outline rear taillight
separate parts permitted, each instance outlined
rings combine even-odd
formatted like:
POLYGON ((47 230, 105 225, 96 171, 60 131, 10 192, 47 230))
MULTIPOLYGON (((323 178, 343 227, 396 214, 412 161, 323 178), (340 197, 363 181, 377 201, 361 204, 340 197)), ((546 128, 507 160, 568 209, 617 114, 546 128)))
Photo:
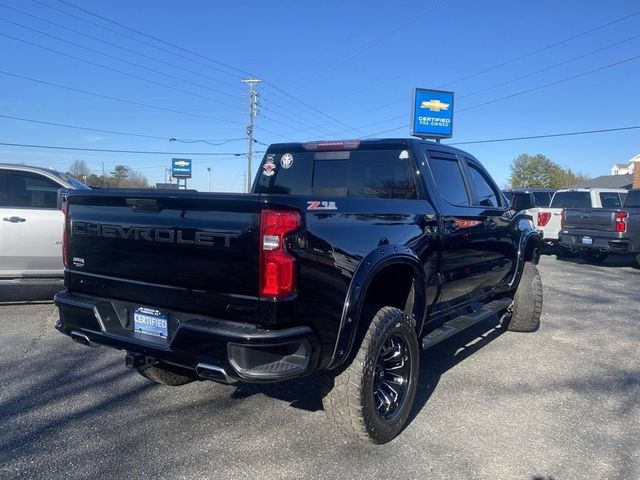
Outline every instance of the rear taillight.
POLYGON ((566 220, 566 211, 564 208, 561 212, 560 228, 563 229, 565 228, 566 220))
POLYGON ((260 296, 265 297, 276 298, 290 295, 295 291, 296 285, 295 259, 287 250, 285 244, 285 236, 300 227, 300 216, 297 212, 287 211, 263 210, 261 214, 260 237, 260 296))
POLYGON ((551 213, 549 212, 538 212, 537 220, 538 226, 543 227, 547 225, 551 217, 551 213))
POLYGON ((63 263, 65 267, 69 267, 69 256, 68 252, 69 236, 69 223, 68 216, 69 204, 66 198, 62 200, 61 209, 64 218, 63 222, 62 251, 63 263))
POLYGON ((626 233, 627 229, 627 223, 628 213, 626 212, 620 211, 622 212, 615 212, 615 229, 616 233, 626 233))

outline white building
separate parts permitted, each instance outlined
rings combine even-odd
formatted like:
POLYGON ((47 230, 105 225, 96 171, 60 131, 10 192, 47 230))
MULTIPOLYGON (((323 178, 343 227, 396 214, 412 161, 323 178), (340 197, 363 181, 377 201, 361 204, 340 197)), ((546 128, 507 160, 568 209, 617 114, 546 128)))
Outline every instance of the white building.
POLYGON ((640 153, 632 158, 626 163, 617 163, 612 166, 611 171, 611 175, 622 175, 633 174, 635 162, 640 161, 640 153))

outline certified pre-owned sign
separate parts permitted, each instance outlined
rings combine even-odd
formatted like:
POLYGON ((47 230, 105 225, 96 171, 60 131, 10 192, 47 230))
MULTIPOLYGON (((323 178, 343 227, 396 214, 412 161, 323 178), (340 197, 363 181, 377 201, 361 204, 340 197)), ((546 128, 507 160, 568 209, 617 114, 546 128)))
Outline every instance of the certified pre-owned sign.
POLYGON ((191 159, 184 159, 172 158, 172 178, 191 178, 192 168, 192 163, 191 159))
POLYGON ((416 88, 414 94, 411 125, 411 135, 424 138, 434 138, 436 139, 452 137, 453 123, 453 104, 454 96, 453 92, 442 91, 416 88))

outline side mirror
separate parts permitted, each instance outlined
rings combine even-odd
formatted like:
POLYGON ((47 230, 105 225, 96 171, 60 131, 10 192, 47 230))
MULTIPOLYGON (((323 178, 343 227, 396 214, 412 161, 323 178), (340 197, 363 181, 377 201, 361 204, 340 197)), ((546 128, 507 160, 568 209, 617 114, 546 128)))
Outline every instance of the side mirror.
POLYGON ((529 193, 522 193, 518 192, 513 195, 511 202, 511 209, 515 211, 520 211, 535 208, 535 203, 533 195, 529 193))

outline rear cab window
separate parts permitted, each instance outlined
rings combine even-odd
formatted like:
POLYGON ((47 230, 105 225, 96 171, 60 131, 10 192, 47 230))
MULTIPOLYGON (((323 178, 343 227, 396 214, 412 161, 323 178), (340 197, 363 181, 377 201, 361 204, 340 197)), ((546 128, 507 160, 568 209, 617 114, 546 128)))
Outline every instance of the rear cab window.
POLYGON ((535 202, 537 207, 549 207, 551 199, 551 194, 548 192, 533 192, 534 198, 535 198, 535 202))
POLYGON ((551 202, 550 208, 592 208, 590 193, 587 191, 565 191, 563 192, 556 192, 551 202))
POLYGON ((370 148, 366 147, 361 148, 338 150, 306 151, 299 149, 269 153, 265 156, 258 172, 255 187, 255 193, 348 197, 400 199, 417 199, 418 195, 411 151, 408 147, 397 146, 370 148))

